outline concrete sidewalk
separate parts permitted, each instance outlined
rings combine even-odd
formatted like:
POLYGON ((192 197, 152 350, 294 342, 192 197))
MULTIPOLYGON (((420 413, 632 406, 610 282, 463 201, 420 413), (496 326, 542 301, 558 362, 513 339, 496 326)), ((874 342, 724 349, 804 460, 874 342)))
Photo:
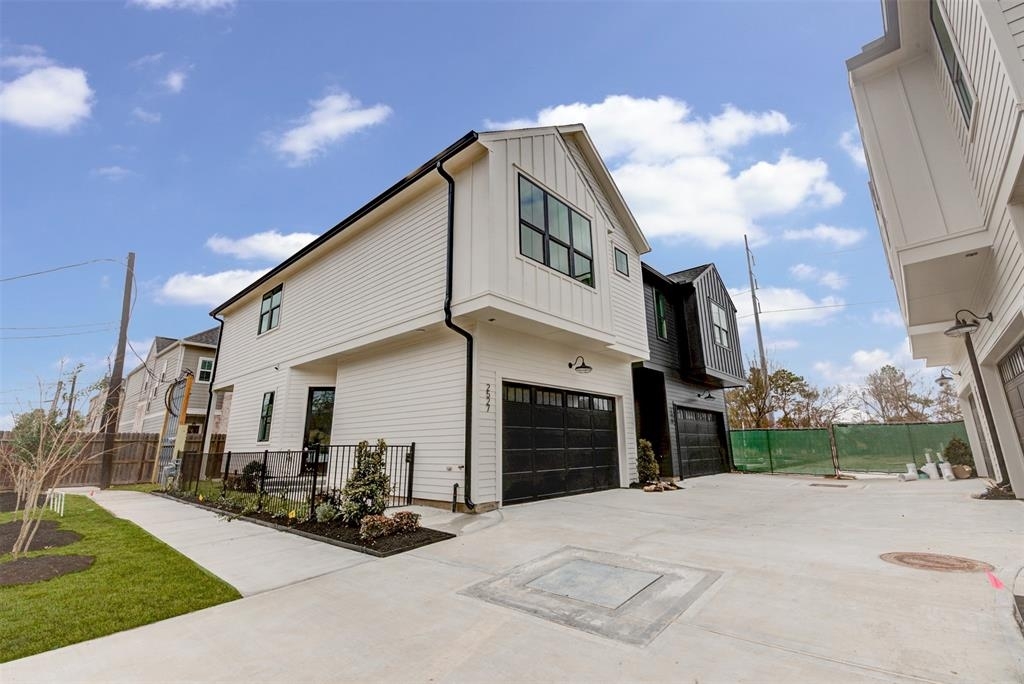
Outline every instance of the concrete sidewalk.
MULTIPOLYGON (((878 556, 891 550, 944 553, 986 561, 1008 587, 1024 560, 1024 505, 1016 501, 976 501, 969 496, 983 487, 979 481, 897 483, 892 481, 827 482, 846 487, 821 487, 822 480, 733 474, 687 480, 682 491, 656 494, 617 490, 510 507, 467 526, 460 537, 385 559, 363 557, 330 547, 341 569, 237 601, 0 666, 1 682, 382 681, 411 682, 551 681, 848 682, 1024 682, 1024 639, 1011 613, 1011 592, 993 588, 985 574, 924 571, 885 563, 878 556), (539 585, 523 569, 551 563, 562 554, 660 574, 679 568, 683 592, 703 586, 653 638, 640 646, 586 631, 586 617, 642 619, 645 607, 602 608, 529 587, 539 585), (491 600, 493 587, 509 596, 546 599, 540 610, 491 600), (558 606, 575 606, 569 614, 557 615, 558 606), (696 582, 702 571, 713 581, 696 582)), ((204 512, 173 502, 112 493, 104 505, 138 520, 204 564, 242 574, 239 546, 193 544, 183 520, 204 512)), ((285 558, 278 567, 304 564, 303 539, 292 553, 277 545, 284 533, 257 531, 285 558)), ((266 546, 245 546, 267 562, 266 546)), ((437 524, 462 524, 462 518, 438 519, 437 524)))

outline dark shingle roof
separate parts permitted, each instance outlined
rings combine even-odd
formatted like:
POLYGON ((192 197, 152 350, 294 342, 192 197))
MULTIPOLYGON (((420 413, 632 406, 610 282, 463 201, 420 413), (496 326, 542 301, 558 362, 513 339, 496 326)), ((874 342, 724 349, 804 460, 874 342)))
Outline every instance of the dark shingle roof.
POLYGON ((183 338, 183 342, 188 343, 193 343, 214 346, 218 345, 219 332, 220 328, 217 326, 190 336, 183 338))
POLYGON ((171 338, 159 336, 154 338, 154 342, 156 350, 156 353, 160 353, 169 346, 177 341, 175 338, 171 338))
POLYGON ((676 272, 668 275, 667 277, 674 282, 679 283, 689 283, 695 280, 706 271, 714 265, 709 263, 706 264, 676 272))

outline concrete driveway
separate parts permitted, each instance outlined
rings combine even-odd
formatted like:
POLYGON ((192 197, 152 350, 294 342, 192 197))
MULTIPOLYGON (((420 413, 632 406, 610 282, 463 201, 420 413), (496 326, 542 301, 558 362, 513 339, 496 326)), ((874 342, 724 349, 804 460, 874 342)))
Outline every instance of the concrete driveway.
MULTIPOLYGON (((1024 641, 1011 613, 1011 592, 994 588, 986 574, 918 570, 885 563, 877 556, 894 550, 945 553, 986 561, 1008 587, 1024 559, 1024 505, 1017 501, 972 501, 979 482, 832 481, 732 474, 686 481, 683 491, 656 494, 619 490, 512 507, 472 519, 438 515, 434 522, 464 526, 459 538, 383 560, 352 554, 354 564, 220 606, 0 666, 3 684, 31 681, 443 681, 930 682, 1024 682, 1024 641), (558 597, 556 572, 532 580, 541 565, 569 555, 586 576, 587 590, 608 597, 652 576, 677 578, 676 585, 659 579, 615 609, 558 597), (623 632, 642 626, 642 646, 599 633, 600 619, 623 632), (605 563, 631 569, 621 580, 602 574, 605 563), (548 601, 509 608, 509 600, 548 601), (650 617, 658 612, 671 618, 661 626, 650 617), (652 587, 670 587, 656 596, 652 587)), ((295 565, 306 563, 302 550, 293 551, 295 565)), ((224 548, 226 554, 247 554, 248 548, 224 548)))

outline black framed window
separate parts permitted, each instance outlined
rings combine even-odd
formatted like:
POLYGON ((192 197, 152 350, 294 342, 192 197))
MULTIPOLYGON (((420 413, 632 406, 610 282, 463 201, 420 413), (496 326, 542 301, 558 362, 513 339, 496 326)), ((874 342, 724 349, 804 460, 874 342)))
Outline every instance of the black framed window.
POLYGON ((714 301, 709 300, 710 304, 712 321, 712 329, 714 341, 721 346, 729 348, 729 332, 728 317, 724 308, 714 301))
POLYGON ((970 127, 974 104, 973 97, 967 84, 957 56, 953 41, 941 13, 937 0, 930 0, 930 19, 939 47, 941 55, 951 79, 952 85, 966 123, 970 127))
POLYGON ((655 309, 656 331, 658 338, 663 339, 668 339, 667 312, 667 302, 663 293, 657 290, 655 292, 655 309))
POLYGON ((208 383, 212 377, 214 359, 209 357, 199 358, 198 369, 196 377, 197 382, 208 383))
POLYGON ((522 255, 550 267, 591 287, 595 286, 591 224, 587 218, 521 175, 519 179, 520 224, 520 250, 522 255))
POLYGON ((558 406, 563 406, 562 393, 557 391, 547 391, 538 389, 535 394, 536 394, 535 403, 539 405, 558 406))
POLYGON ((505 385, 504 392, 504 399, 507 401, 522 403, 531 403, 530 388, 510 385, 505 385))
POLYGON ((265 442, 269 440, 273 411, 275 392, 266 392, 263 396, 257 441, 260 442, 265 442))
POLYGON ((612 411, 614 408, 613 400, 601 397, 592 397, 593 406, 593 410, 600 411, 612 411))
POLYGON ((626 276, 629 276, 629 266, 628 255, 622 250, 616 247, 615 246, 614 251, 615 267, 616 271, 626 276))
POLYGON ((258 335, 277 327, 280 321, 281 308, 283 289, 283 285, 279 285, 264 295, 261 304, 258 335))

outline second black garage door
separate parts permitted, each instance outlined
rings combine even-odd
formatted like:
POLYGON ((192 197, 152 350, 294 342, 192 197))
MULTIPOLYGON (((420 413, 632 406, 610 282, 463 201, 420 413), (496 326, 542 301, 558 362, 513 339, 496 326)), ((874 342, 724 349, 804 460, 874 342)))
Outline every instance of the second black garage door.
POLYGON ((727 453, 724 445, 722 420, 720 413, 675 406, 676 430, 676 447, 679 452, 680 476, 684 478, 719 473, 727 471, 727 453))
POLYGON ((503 387, 503 442, 502 453, 503 503, 508 504, 619 487, 617 426, 614 398, 543 387, 505 383, 503 387))

